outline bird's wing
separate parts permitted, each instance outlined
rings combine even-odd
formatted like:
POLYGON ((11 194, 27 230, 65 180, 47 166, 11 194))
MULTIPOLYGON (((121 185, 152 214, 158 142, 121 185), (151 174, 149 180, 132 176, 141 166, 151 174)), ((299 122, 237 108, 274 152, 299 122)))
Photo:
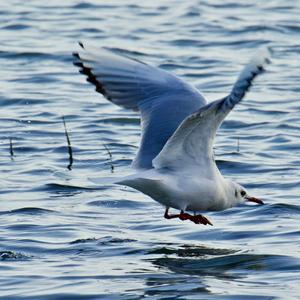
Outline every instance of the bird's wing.
POLYGON ((153 166, 156 168, 184 169, 185 168, 208 168, 214 164, 213 152, 212 149, 216 131, 226 116, 233 108, 236 104, 242 100, 245 94, 249 90, 254 78, 264 70, 264 65, 269 62, 269 49, 263 49, 244 67, 232 89, 231 93, 225 98, 213 102, 204 106, 194 113, 189 116, 184 120, 165 145, 160 153, 153 161, 153 166))
POLYGON ((88 81, 95 85, 97 91, 104 95, 108 100, 120 106, 131 109, 140 111, 142 119, 142 137, 139 150, 133 164, 137 167, 148 168, 152 168, 152 161, 162 149, 168 139, 174 132, 181 122, 190 114, 198 109, 206 103, 203 97, 197 90, 174 75, 161 69, 113 52, 105 49, 96 49, 93 47, 84 46, 80 43, 82 50, 73 54, 75 58, 74 64, 80 67, 80 72, 86 75, 88 81))

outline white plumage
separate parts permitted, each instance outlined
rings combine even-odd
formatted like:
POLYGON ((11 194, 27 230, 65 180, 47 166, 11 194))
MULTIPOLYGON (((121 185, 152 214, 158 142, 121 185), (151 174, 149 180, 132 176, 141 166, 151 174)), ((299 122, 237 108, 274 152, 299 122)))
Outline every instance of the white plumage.
POLYGON ((135 174, 114 181, 115 183, 129 186, 138 190, 166 206, 165 218, 178 217, 183 220, 188 219, 196 223, 211 224, 203 215, 189 215, 183 211, 194 211, 192 212, 226 209, 244 201, 251 201, 262 204, 261 200, 249 196, 245 189, 238 184, 223 177, 215 164, 212 148, 216 132, 224 119, 237 103, 241 101, 251 85, 254 78, 263 71, 264 65, 269 62, 269 50, 264 48, 244 67, 230 93, 227 97, 207 104, 202 95, 194 88, 177 77, 165 71, 104 49, 87 48, 81 44, 82 48, 80 52, 73 54, 76 58, 74 64, 80 67, 82 72, 88 76, 88 80, 96 86, 96 90, 104 95, 107 99, 116 104, 124 107, 140 111, 142 123, 142 136, 139 150, 133 162, 133 166, 136 170, 135 174), (169 206, 181 210, 180 214, 174 215, 168 215, 169 206))

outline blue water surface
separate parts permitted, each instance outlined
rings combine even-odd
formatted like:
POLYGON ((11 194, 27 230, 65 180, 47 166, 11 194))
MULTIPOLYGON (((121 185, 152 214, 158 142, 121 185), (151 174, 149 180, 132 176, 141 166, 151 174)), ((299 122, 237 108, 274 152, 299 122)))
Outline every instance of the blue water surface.
POLYGON ((115 0, 111 1, 81 0, 58 1, 13 0, 0 2, 0 170, 0 299, 16 299, 220 299, 231 300, 300 299, 300 230, 299 226, 300 164, 300 1, 271 1, 169 0, 161 1, 115 0), (105 46, 173 72, 198 87, 210 101, 227 95, 242 67, 261 45, 270 45, 273 51, 272 63, 265 74, 259 77, 251 91, 229 116, 219 131, 215 146, 215 155, 222 173, 244 185, 252 194, 266 201, 265 206, 245 205, 225 211, 205 214, 215 225, 210 227, 163 218, 163 207, 146 196, 128 188, 116 186, 90 186, 88 178, 128 175, 131 161, 138 147, 140 135, 139 115, 111 104, 93 90, 72 64, 72 52, 77 50, 78 40, 91 42, 99 47, 105 46), (73 149, 74 160, 72 170, 68 169, 68 152, 61 115, 65 117, 73 149), (107 147, 112 155, 111 162, 107 147))

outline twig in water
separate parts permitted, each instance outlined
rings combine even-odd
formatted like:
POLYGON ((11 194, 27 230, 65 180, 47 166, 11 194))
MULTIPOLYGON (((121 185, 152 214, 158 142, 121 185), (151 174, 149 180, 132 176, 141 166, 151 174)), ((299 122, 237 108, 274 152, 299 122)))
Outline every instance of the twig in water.
POLYGON ((112 158, 112 154, 108 147, 107 146, 107 145, 103 143, 103 145, 108 154, 109 158, 110 159, 108 159, 110 163, 111 173, 115 172, 114 171, 114 167, 112 158))
POLYGON ((62 117, 63 123, 65 131, 65 135, 67 140, 68 147, 69 159, 69 165, 66 167, 70 170, 72 170, 73 158, 73 153, 71 144, 69 136, 67 129, 65 119, 63 115, 62 117))
POLYGON ((239 154, 240 150, 240 141, 238 136, 237 141, 237 151, 239 154))
POLYGON ((13 146, 12 138, 10 138, 10 151, 11 159, 14 155, 13 146))

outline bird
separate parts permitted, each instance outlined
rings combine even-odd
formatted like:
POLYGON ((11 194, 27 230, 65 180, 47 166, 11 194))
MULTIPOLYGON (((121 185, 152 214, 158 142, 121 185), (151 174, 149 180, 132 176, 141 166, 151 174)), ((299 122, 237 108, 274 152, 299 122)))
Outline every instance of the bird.
POLYGON ((262 48, 245 66, 240 73, 229 94, 225 97, 208 103, 199 90, 170 72, 107 48, 97 47, 79 42, 80 49, 73 53, 73 64, 79 68, 79 72, 87 76, 86 80, 95 86, 95 90, 103 95, 109 101, 119 106, 139 112, 141 119, 141 139, 139 147, 131 166, 134 172, 130 175, 117 179, 112 183, 128 186, 141 192, 161 204, 165 207, 164 218, 171 219, 189 220, 195 224, 214 225, 202 212, 225 210, 242 203, 251 202, 259 204, 265 204, 262 200, 250 195, 244 187, 228 178, 223 177, 216 164, 213 152, 213 144, 216 133, 225 118, 230 112, 244 97, 250 88, 255 78, 265 70, 265 66, 270 63, 270 57, 271 51, 269 47, 262 48), (178 210, 178 213, 169 213, 170 208, 178 210))

